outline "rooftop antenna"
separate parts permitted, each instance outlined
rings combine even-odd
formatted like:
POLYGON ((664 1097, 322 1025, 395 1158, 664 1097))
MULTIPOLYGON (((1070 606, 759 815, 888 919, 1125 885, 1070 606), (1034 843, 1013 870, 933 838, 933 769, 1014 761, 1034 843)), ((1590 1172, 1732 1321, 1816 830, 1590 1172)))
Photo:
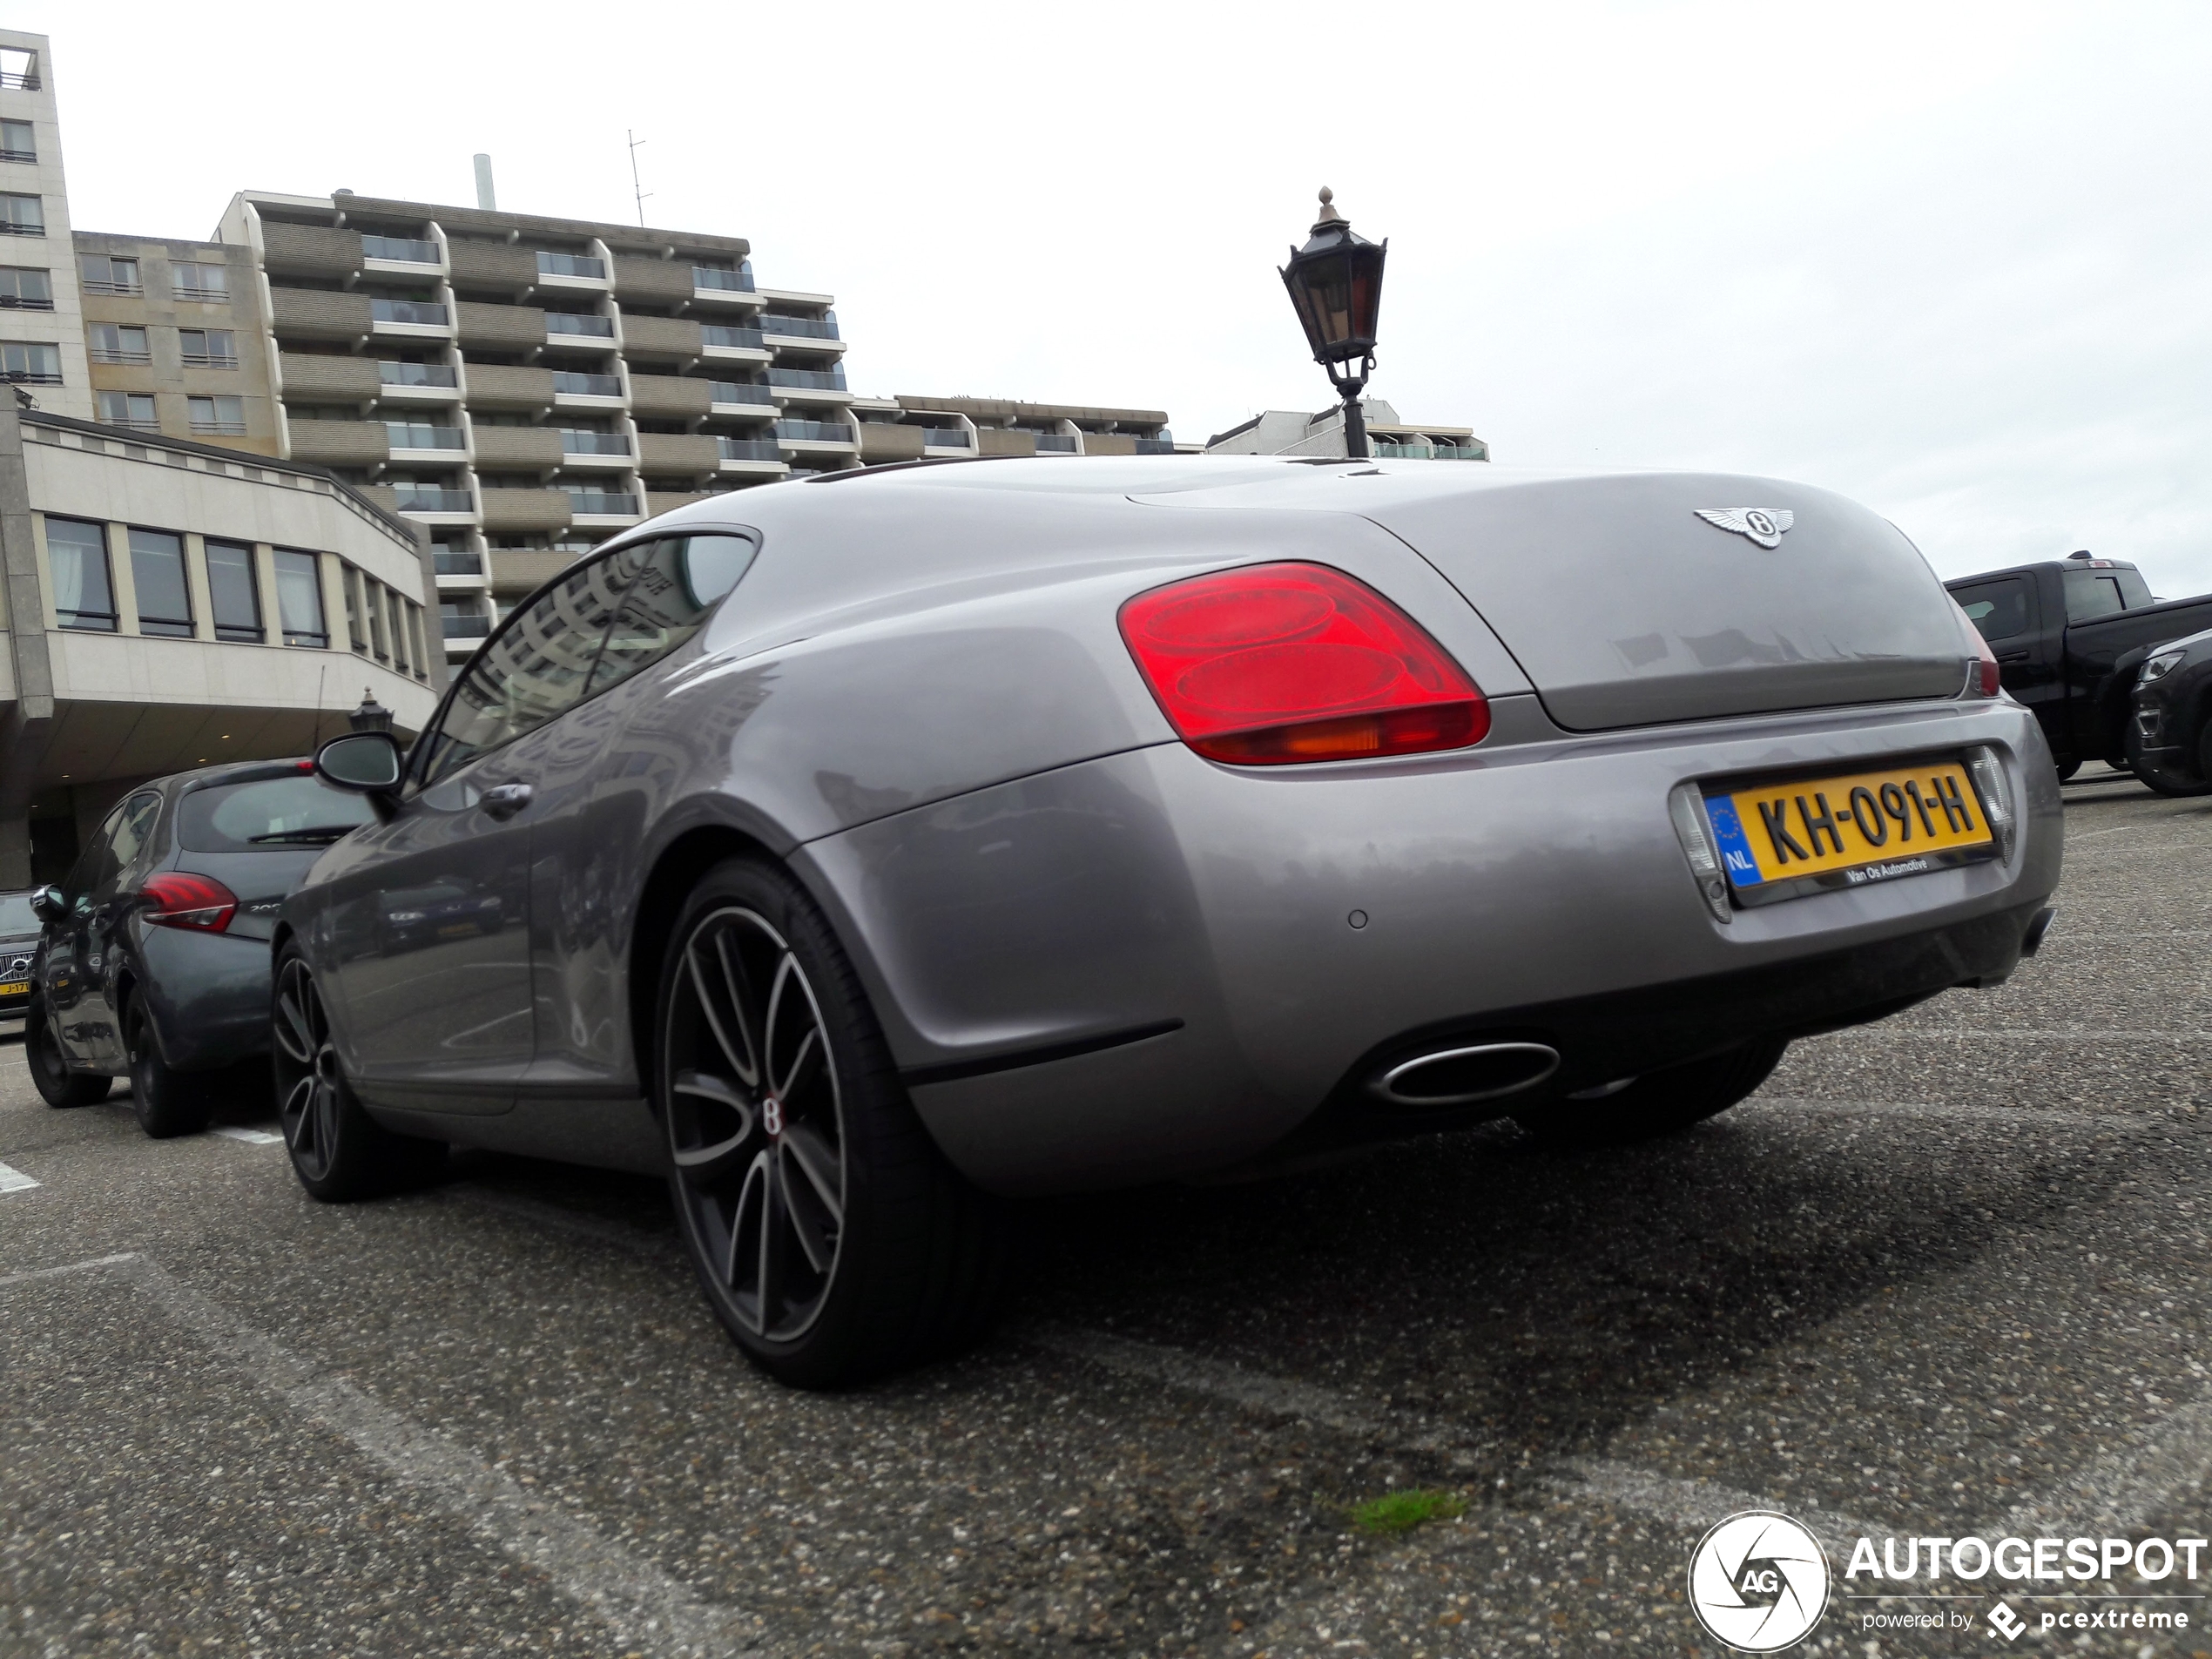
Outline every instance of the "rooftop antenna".
POLYGON ((490 158, 489 154, 479 152, 473 157, 478 206, 482 211, 495 211, 496 207, 490 158))
POLYGON ((633 187, 641 229, 646 225, 643 203, 651 192, 645 192, 642 191, 636 152, 646 140, 637 139, 633 131, 625 129, 633 176, 633 187))

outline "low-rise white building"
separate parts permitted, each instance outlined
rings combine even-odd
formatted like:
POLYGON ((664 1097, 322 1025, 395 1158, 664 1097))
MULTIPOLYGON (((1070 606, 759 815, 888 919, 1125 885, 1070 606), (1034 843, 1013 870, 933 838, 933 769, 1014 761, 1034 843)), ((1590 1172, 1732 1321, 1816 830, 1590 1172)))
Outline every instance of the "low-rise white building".
POLYGON ((416 528, 320 469, 175 439, 134 434, 39 410, 0 408, 0 889, 59 878, 112 800, 144 779, 203 763, 301 755, 341 731, 365 692, 390 711, 402 736, 426 724, 446 681, 445 655, 422 602, 435 590, 427 540, 416 528))
MULTIPOLYGON (((1208 440, 1205 452, 1320 458, 1345 457, 1347 449, 1341 405, 1316 413, 1269 410, 1208 440)), ((1474 436, 1470 427, 1404 422, 1389 402, 1370 397, 1360 402, 1373 457, 1488 461, 1487 444, 1474 436)))

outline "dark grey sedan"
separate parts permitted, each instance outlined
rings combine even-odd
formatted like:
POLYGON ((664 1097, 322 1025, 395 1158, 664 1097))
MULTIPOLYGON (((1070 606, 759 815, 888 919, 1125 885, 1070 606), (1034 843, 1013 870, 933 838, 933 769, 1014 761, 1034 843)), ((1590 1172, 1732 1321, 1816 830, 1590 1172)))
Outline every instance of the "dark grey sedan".
POLYGON ((209 1085, 223 1069, 267 1054, 270 945, 281 903, 324 848, 374 815, 361 795, 331 788, 313 775, 311 761, 297 759, 215 766, 173 775, 134 789, 106 815, 64 881, 30 895, 43 925, 24 1030, 32 1078, 44 1100, 59 1108, 104 1100, 117 1076, 131 1077, 134 1110, 146 1133, 159 1138, 203 1129, 213 1103, 209 1085))
POLYGON ((1446 463, 1093 459, 919 465, 771 486, 695 504, 620 537, 517 607, 476 655, 409 756, 370 734, 326 749, 325 775, 369 792, 381 820, 332 847, 284 909, 273 1011, 282 1111, 295 1170, 320 1197, 371 1190, 427 1143, 464 1143, 668 1175, 699 1282, 736 1342, 779 1377, 815 1386, 857 1377, 960 1340, 988 1308, 996 1264, 992 1199, 1251 1168, 1349 1143, 1510 1116, 1565 1145, 1679 1130, 1744 1098, 1796 1035, 1878 1018, 1953 986, 1997 983, 2039 942, 2060 863, 2060 805, 2044 741, 1915 548, 1874 513, 1807 486, 1718 475, 1559 476, 1446 463))

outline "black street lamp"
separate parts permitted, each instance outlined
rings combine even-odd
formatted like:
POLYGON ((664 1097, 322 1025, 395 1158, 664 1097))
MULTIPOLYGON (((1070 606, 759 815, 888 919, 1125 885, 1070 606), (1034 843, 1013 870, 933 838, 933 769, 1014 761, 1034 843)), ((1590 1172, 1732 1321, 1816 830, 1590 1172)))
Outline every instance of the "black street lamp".
POLYGON ((348 714, 349 725, 355 732, 390 732, 394 723, 394 712, 375 701, 371 691, 365 687, 363 702, 348 714))
POLYGON ((1347 455, 1367 459, 1369 451, 1359 400, 1372 368, 1386 241, 1378 245, 1357 235, 1333 206, 1331 189, 1319 191, 1320 213, 1304 247, 1291 250, 1289 265, 1279 270, 1317 362, 1324 366, 1344 402, 1347 455))

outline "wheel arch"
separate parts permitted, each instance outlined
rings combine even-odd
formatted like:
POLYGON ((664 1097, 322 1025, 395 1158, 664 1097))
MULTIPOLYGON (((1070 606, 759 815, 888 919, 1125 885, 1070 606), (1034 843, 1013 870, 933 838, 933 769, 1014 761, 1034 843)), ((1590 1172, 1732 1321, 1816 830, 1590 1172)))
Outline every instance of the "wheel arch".
POLYGON ((786 869, 790 867, 759 838, 729 824, 707 824, 686 829, 658 853, 640 889, 627 955, 626 990, 632 1050, 642 1091, 650 1107, 655 1097, 653 1031, 660 962, 686 897, 708 870, 732 857, 754 857, 786 869))

